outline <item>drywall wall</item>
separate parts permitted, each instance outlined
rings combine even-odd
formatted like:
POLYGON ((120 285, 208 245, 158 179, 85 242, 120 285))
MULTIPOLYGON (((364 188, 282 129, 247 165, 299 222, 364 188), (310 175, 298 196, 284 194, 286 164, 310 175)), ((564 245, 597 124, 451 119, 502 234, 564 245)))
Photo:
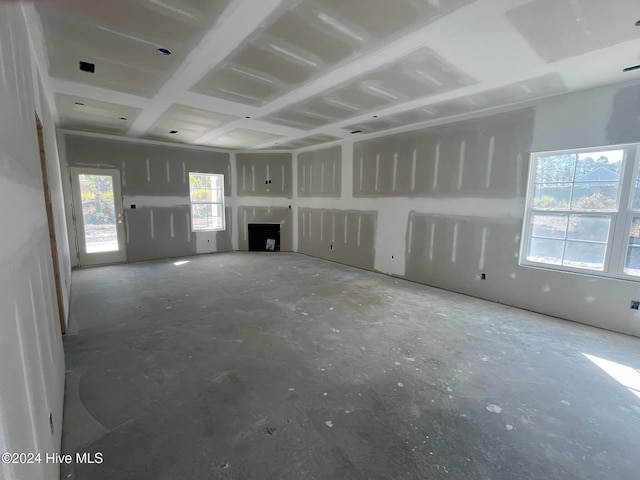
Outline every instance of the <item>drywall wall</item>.
POLYGON ((374 268, 375 254, 375 240, 377 217, 377 212, 367 211, 352 211, 298 208, 298 252, 370 270, 374 268))
POLYGON ((248 239, 248 225, 252 223, 267 224, 280 224, 280 247, 281 251, 293 251, 293 246, 292 242, 293 236, 292 209, 288 207, 241 206, 238 209, 239 240, 238 245, 238 250, 248 250, 249 246, 248 239))
MULTIPOLYGON (((223 174, 225 179, 225 198, 227 205, 233 194, 230 153, 143 143, 129 142, 89 136, 68 134, 64 140, 66 165, 72 167, 112 168, 120 171, 125 219, 127 258, 129 262, 187 256, 196 254, 228 251, 232 249, 232 210, 228 205, 225 209, 226 215, 226 227, 224 231, 210 232, 191 232, 188 172, 223 174)), ((74 229, 70 243, 74 244, 76 234, 74 229)), ((72 199, 68 189, 67 196, 72 199)))
POLYGON ((280 251, 293 251, 293 219, 292 210, 293 158, 291 153, 261 153, 238 153, 234 154, 238 196, 235 200, 238 206, 237 229, 237 250, 248 250, 248 227, 249 223, 274 224, 280 224, 280 251))
POLYGON ((533 108, 492 117, 477 121, 403 133, 397 135, 356 143, 354 147, 354 177, 353 192, 356 197, 373 197, 380 196, 411 197, 415 196, 456 198, 475 197, 507 198, 521 195, 527 172, 524 163, 532 141, 534 118, 533 108))
POLYGON ((288 153, 237 153, 235 157, 238 182, 237 188, 238 196, 263 197, 292 197, 292 155, 288 153))
POLYGON ((323 149, 308 152, 304 152, 297 156, 297 193, 298 197, 334 197, 339 198, 341 195, 342 150, 340 146, 323 149))
MULTIPOLYGON (((64 362, 52 266, 52 260, 35 121, 36 109, 45 127, 46 150, 50 160, 55 160, 51 123, 45 104, 46 99, 37 94, 37 74, 20 2, 1 2, 0 7, 0 201, 3 206, 0 211, 0 330, 0 452, 59 452, 62 426, 62 407, 64 395, 64 362)), ((8 480, 35 480, 59 478, 59 465, 45 463, 28 465, 8 464, 1 462, 0 478, 8 480)), ((58 220, 56 229, 65 227, 60 221, 59 201, 60 179, 52 168, 49 180, 53 195, 54 214, 58 220)), ((68 257, 64 255, 66 236, 58 238, 63 273, 68 271, 68 257)))
MULTIPOLYGON (((334 233, 324 222, 340 212, 374 218, 373 229, 361 231, 360 244, 373 245, 373 269, 412 280, 607 329, 640 336, 640 313, 629 309, 630 301, 639 298, 637 282, 525 267, 518 265, 530 152, 586 147, 640 141, 636 106, 640 97, 640 83, 632 82, 562 95, 489 114, 480 113, 446 125, 409 130, 383 136, 368 136, 364 141, 342 141, 342 182, 340 198, 299 195, 294 201, 297 219, 294 242, 300 252, 363 267, 363 256, 355 251, 338 259, 332 251, 326 252, 327 235, 334 233)), ((296 152, 296 162, 317 169, 321 163, 319 148, 296 152)), ((301 174, 297 172, 295 191, 300 192, 301 174)))

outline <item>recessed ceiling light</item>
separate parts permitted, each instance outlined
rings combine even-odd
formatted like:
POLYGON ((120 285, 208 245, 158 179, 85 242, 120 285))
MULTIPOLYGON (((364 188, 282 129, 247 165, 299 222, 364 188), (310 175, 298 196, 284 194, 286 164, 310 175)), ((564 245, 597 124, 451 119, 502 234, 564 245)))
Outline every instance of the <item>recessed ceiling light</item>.
POLYGON ((172 130, 168 133, 172 134, 176 134, 179 132, 176 130, 172 130))
POLYGON ((161 48, 163 47, 157 49, 158 52, 163 55, 171 55, 171 51, 165 48, 161 48))
POLYGON ((623 72, 627 72, 636 70, 640 69, 640 65, 634 65, 636 66, 631 66, 623 69, 623 72))

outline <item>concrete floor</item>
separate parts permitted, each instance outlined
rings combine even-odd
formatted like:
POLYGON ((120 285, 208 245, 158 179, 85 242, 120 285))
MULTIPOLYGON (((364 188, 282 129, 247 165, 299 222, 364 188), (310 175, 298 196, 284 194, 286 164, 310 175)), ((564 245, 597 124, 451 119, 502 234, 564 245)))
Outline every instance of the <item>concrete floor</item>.
POLYGON ((583 354, 633 367, 623 371, 640 376, 640 340, 296 254, 232 253, 193 257, 180 266, 173 260, 89 269, 74 273, 71 331, 64 339, 68 371, 63 440, 64 452, 102 452, 103 464, 62 467, 62 477, 82 480, 269 479, 618 479, 638 478, 640 443, 640 398, 583 354))

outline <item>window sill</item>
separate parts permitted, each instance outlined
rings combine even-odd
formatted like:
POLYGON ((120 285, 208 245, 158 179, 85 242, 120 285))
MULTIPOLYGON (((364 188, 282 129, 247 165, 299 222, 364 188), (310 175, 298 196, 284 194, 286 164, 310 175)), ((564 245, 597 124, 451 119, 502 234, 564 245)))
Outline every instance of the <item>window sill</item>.
POLYGON ((218 229, 203 229, 191 230, 192 233, 200 233, 215 232, 226 231, 226 228, 222 228, 218 229))
POLYGON ((638 284, 640 281, 640 277, 635 277, 627 275, 614 274, 592 270, 572 269, 568 267, 556 268, 553 266, 545 264, 526 262, 521 262, 517 265, 520 267, 561 274, 578 275, 598 279, 623 281, 638 284))

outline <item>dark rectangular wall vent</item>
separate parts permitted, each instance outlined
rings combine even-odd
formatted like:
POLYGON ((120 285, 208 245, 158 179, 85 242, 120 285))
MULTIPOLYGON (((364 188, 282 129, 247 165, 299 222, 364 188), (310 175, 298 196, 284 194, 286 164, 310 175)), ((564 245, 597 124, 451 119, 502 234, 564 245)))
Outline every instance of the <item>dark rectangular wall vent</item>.
POLYGON ((81 61, 80 60, 79 65, 80 70, 86 72, 91 73, 95 73, 95 64, 87 62, 81 61))

